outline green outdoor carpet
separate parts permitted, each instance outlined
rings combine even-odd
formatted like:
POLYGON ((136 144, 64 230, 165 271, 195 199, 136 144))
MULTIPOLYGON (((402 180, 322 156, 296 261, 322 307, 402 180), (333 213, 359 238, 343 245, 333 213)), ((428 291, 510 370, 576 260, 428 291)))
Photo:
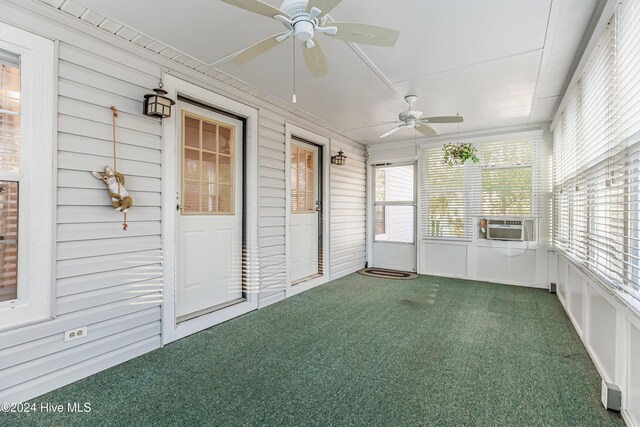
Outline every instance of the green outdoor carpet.
POLYGON ((56 426, 262 426, 416 426, 624 426, 620 415, 604 410, 599 401, 600 377, 556 297, 543 290, 425 276, 409 281, 387 280, 355 274, 212 328, 33 400, 38 403, 91 402, 90 414, 26 414, 19 416, 0 414, 1 426, 45 425, 56 426))

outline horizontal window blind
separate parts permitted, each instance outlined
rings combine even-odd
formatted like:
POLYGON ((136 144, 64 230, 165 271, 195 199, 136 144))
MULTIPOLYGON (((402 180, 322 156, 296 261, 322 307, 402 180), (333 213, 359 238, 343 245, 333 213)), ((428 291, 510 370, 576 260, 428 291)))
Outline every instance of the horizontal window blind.
POLYGON ((640 66, 640 2, 624 2, 619 5, 608 26, 601 34, 577 85, 573 89, 553 131, 554 191, 554 245, 603 279, 603 281, 640 299, 640 217, 640 192, 638 182, 640 174, 640 77, 637 72, 640 66))
POLYGON ((522 139, 487 142, 480 144, 480 214, 484 216, 539 216, 539 202, 537 197, 540 193, 538 168, 537 149, 539 138, 526 138, 522 139))
POLYGON ((423 204, 423 238, 471 240, 471 226, 468 206, 470 185, 465 184, 465 166, 448 166, 443 163, 444 154, 442 147, 425 149, 422 156, 423 166, 422 188, 423 204))
POLYGON ((541 190, 539 149, 540 136, 490 141, 475 144, 480 160, 478 164, 469 161, 463 166, 451 166, 443 164, 443 151, 441 147, 424 149, 422 159, 423 164, 422 189, 423 206, 422 215, 422 236, 426 239, 444 239, 471 240, 476 220, 481 217, 538 217, 540 213, 540 198, 541 190))
POLYGON ((640 81, 638 70, 640 70, 640 1, 626 1, 620 4, 618 12, 615 17, 617 49, 616 53, 618 96, 616 109, 619 117, 617 131, 619 141, 625 141, 640 130, 640 81))

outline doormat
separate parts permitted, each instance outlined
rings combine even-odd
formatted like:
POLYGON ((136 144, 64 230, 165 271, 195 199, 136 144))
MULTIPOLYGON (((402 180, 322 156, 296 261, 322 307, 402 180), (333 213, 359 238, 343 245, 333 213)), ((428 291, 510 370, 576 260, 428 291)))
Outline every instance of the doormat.
POLYGON ((358 271, 358 273, 362 275, 380 278, 390 279, 407 280, 411 280, 417 278, 418 276, 416 273, 400 271, 383 269, 375 268, 365 268, 358 271))

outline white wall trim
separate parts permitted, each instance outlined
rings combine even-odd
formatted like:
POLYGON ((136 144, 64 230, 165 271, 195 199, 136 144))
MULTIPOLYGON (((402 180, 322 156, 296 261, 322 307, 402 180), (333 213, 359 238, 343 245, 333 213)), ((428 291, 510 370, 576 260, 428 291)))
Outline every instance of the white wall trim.
POLYGON ((613 290, 601 283, 599 279, 575 263, 572 258, 559 251, 555 251, 554 256, 557 267, 557 275, 549 280, 557 282, 557 296, 567 315, 581 339, 599 374, 603 379, 619 386, 622 392, 622 417, 628 426, 638 426, 640 421, 640 403, 637 392, 640 384, 632 381, 638 381, 637 373, 634 379, 631 374, 631 365, 636 366, 637 356, 634 360, 630 352, 632 343, 631 328, 640 329, 640 316, 635 308, 631 306, 613 290), (604 324, 604 328, 609 332, 606 336, 615 338, 615 344, 597 342, 601 335, 594 335, 594 322, 593 317, 597 316, 596 323, 602 328, 604 322, 611 322, 611 320, 593 313, 594 310, 602 310, 602 301, 609 310, 615 311, 613 322, 604 324), (574 310, 579 310, 577 318, 574 310), (632 389, 637 391, 634 396, 632 389), (572 298, 578 298, 575 303, 572 298))
POLYGON ((26 102, 21 103, 20 138, 20 173, 7 172, 2 174, 4 179, 19 181, 19 206, 18 260, 18 299, 0 303, 0 331, 47 320, 54 318, 55 308, 55 237, 56 175, 57 136, 53 118, 57 117, 57 45, 52 41, 8 24, 0 23, 0 47, 21 56, 21 99, 26 102), (28 268, 36 263, 40 268, 28 268))
POLYGON ((244 211, 247 221, 247 226, 245 240, 247 249, 246 254, 247 301, 214 312, 176 325, 175 289, 176 283, 176 213, 175 205, 176 183, 175 150, 178 143, 177 137, 179 117, 175 115, 163 121, 163 165, 162 169, 163 193, 162 208, 164 251, 164 264, 163 268, 164 284, 164 300, 162 312, 162 339, 163 345, 248 312, 257 309, 259 288, 258 277, 258 212, 258 110, 166 73, 163 77, 164 88, 172 99, 177 99, 179 94, 236 114, 247 119, 246 167, 245 175, 247 195, 244 211))
POLYGON ((330 250, 330 212, 331 208, 330 189, 331 140, 328 138, 286 121, 285 126, 285 241, 286 267, 287 275, 286 279, 285 298, 292 296, 328 282, 330 278, 331 265, 330 250), (292 286, 291 275, 291 256, 292 252, 291 235, 291 179, 290 175, 291 165, 291 143, 292 135, 321 146, 323 156, 322 175, 323 207, 322 205, 323 223, 323 275, 305 282, 292 286))

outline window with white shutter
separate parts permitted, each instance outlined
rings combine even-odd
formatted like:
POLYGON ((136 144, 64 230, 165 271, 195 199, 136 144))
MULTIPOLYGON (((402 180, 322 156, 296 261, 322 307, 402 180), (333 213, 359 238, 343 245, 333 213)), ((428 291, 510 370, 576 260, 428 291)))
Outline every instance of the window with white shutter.
POLYGON ((601 34, 578 83, 572 91, 554 129, 554 246, 597 275, 603 282, 640 300, 640 186, 638 180, 640 173, 640 75, 636 72, 640 61, 640 44, 637 39, 640 32, 640 2, 622 2, 618 7, 605 30, 601 34))

